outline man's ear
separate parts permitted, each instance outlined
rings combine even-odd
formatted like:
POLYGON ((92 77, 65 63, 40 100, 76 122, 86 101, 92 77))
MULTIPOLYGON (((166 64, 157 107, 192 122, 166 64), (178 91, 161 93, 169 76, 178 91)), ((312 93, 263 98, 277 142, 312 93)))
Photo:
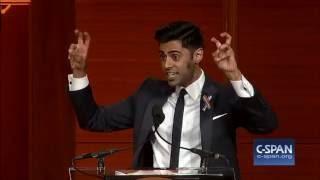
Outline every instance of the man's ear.
POLYGON ((199 48, 195 50, 193 54, 193 59, 195 64, 199 64, 203 58, 203 54, 204 54, 203 48, 199 48))

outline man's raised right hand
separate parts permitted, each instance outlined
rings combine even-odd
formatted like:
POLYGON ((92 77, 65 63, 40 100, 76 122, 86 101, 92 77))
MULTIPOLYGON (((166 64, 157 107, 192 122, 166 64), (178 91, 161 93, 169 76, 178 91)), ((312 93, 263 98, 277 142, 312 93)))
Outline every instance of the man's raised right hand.
POLYGON ((69 62, 70 60, 70 65, 73 72, 73 77, 76 78, 80 78, 85 76, 86 74, 86 61, 90 44, 90 38, 91 40, 89 33, 85 32, 80 32, 79 30, 75 30, 75 34, 77 37, 77 44, 71 44, 68 51, 69 52, 68 56, 69 62))

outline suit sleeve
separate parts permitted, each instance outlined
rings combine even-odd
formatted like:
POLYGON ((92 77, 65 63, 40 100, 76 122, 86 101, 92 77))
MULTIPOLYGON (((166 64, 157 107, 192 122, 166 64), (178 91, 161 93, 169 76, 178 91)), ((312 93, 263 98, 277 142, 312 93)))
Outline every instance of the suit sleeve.
POLYGON ((234 113, 237 124, 239 126, 246 128, 249 132, 256 133, 269 133, 276 129, 278 125, 278 123, 276 115, 271 108, 271 106, 267 104, 267 103, 259 92, 255 89, 255 94, 253 97, 247 98, 238 98, 234 107, 234 113))
POLYGON ((131 96, 124 100, 119 102, 119 103, 108 106, 101 106, 97 105, 94 99, 91 88, 92 87, 88 86, 82 90, 74 91, 69 91, 69 95, 76 114, 77 115, 77 119, 81 128, 93 131, 110 131, 124 129, 133 127, 134 107, 134 96, 131 96))

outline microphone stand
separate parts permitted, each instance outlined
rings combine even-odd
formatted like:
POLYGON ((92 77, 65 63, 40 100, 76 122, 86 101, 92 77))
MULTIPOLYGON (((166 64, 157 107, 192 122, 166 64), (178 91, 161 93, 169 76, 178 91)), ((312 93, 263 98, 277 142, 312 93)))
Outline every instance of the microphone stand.
MULTIPOLYGON (((106 151, 91 153, 84 154, 76 157, 72 159, 72 166, 75 170, 76 171, 89 176, 93 176, 99 179, 104 179, 104 178, 107 174, 106 168, 105 165, 105 158, 108 156, 118 152, 121 151, 129 149, 130 148, 124 148, 120 149, 113 149, 106 151), (84 159, 88 159, 86 158, 93 158, 97 159, 96 175, 92 174, 90 174, 78 168, 75 163, 76 161, 84 159)), ((71 175, 69 175, 70 177, 71 180, 71 175)))
POLYGON ((208 160, 209 156, 201 156, 201 169, 200 167, 201 174, 207 174, 208 166, 208 160))
POLYGON ((105 171, 106 173, 105 168, 106 170, 105 166, 105 162, 104 164, 105 158, 106 157, 98 157, 97 160, 97 175, 101 175, 104 176, 106 175, 105 171))

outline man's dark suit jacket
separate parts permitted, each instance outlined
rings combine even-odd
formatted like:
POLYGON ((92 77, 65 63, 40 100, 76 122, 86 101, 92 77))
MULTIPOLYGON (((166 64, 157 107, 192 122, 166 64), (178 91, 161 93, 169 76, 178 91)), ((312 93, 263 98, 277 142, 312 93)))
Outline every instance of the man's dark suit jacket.
MULTIPOLYGON (((129 128, 133 128, 134 136, 134 151, 133 168, 152 167, 153 163, 152 149, 149 137, 152 131, 153 122, 152 113, 152 107, 155 105, 163 105, 174 89, 168 86, 166 81, 146 79, 136 93, 124 100, 116 104, 108 106, 98 106, 94 100, 90 86, 81 90, 68 92, 69 94, 77 115, 80 127, 86 129, 94 131, 111 131, 129 128)), ((206 76, 206 79, 202 91, 202 95, 212 96, 211 102, 212 108, 204 110, 206 111, 201 110, 206 104, 200 99, 200 124, 202 149, 217 153, 224 154, 230 161, 231 166, 235 168, 237 174, 239 175, 236 153, 236 127, 244 127, 249 131, 255 133, 269 133, 277 127, 277 122, 276 117, 270 107, 256 89, 254 97, 248 98, 239 98, 231 85, 226 86, 222 86, 212 81, 206 76), (212 121, 213 117, 227 112, 228 114, 212 121)), ((209 167, 226 166, 225 161, 211 159, 208 163, 209 167)))

